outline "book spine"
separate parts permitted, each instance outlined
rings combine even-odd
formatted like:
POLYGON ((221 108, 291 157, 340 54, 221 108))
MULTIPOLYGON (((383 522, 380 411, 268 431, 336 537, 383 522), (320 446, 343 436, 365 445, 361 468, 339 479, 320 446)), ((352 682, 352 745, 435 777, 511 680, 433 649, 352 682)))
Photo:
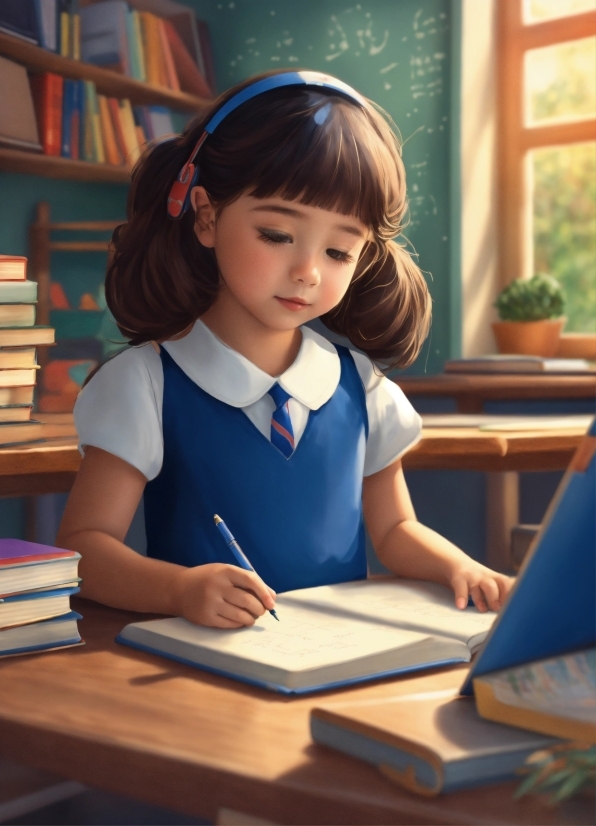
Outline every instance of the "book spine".
POLYGON ((82 102, 82 94, 81 81, 75 80, 71 82, 73 83, 72 93, 72 109, 70 118, 71 130, 71 148, 70 155, 71 159, 78 160, 81 156, 81 149, 80 145, 81 141, 82 102))
POLYGON ((119 109, 120 121, 127 149, 127 161, 129 165, 133 165, 139 157, 139 146, 135 128, 134 119, 130 102, 126 99, 119 101, 119 109))
POLYGON ((123 161, 118 148, 114 131, 108 102, 106 97, 102 95, 98 95, 98 102, 102 132, 103 137, 106 150, 107 162, 113 165, 120 165, 123 161))
POLYGON ((64 0, 59 3, 59 33, 60 55, 64 57, 70 57, 70 19, 67 4, 64 0))
POLYGON ((93 162, 97 162, 98 160, 95 150, 95 145, 93 123, 93 81, 84 81, 84 104, 83 127, 83 134, 82 145, 83 157, 86 161, 93 162))
POLYGON ((30 81, 40 136, 44 154, 56 156, 61 155, 62 113, 62 96, 63 80, 62 76, 47 73, 31 76, 30 81))
POLYGON ((126 13, 126 35, 130 66, 130 76, 137 80, 142 81, 138 56, 134 26, 133 12, 129 9, 126 13))
POLYGON ((78 0, 72 0, 70 12, 70 40, 69 44, 70 56, 72 59, 79 60, 81 59, 81 19, 78 4, 78 0))
POLYGON ((91 86, 92 123, 94 143, 94 152, 98 163, 105 163, 105 151, 102 134, 97 96, 95 86, 93 83, 91 86))
POLYGON ((181 89, 168 39, 164 20, 158 19, 156 24, 159 35, 161 49, 163 54, 165 71, 166 72, 167 84, 171 89, 178 91, 181 89))
POLYGON ((107 102, 118 150, 123 162, 125 163, 128 155, 128 149, 120 117, 120 107, 117 99, 108 97, 107 102))
POLYGON ((140 17, 138 11, 133 11, 132 15, 134 35, 136 49, 139 65, 140 79, 143 83, 147 81, 146 63, 144 51, 140 17))
POLYGON ((64 86, 62 120, 62 140, 61 153, 62 157, 71 158, 72 125, 73 101, 73 92, 75 81, 68 79, 64 79, 64 86))

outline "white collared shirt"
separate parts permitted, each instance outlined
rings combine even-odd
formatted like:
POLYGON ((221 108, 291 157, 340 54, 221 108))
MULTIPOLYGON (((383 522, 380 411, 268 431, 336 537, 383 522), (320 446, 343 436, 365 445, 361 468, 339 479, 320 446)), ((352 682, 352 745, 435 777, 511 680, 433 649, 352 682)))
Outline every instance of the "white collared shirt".
MULTIPOLYGON (((272 377, 221 341, 199 319, 185 337, 162 345, 176 363, 190 379, 210 395, 231 406, 241 408, 258 430, 269 439, 274 402, 268 392, 277 381, 290 395, 289 410, 296 446, 304 432, 310 411, 317 410, 331 398, 339 383, 341 370, 339 357, 334 346, 315 331, 302 326, 303 341, 294 363, 279 377, 272 377)), ((159 474, 163 460, 162 407, 163 397, 163 371, 160 356, 150 343, 128 349, 105 364, 91 380, 78 397, 74 412, 81 453, 87 445, 98 447, 119 457, 135 467, 150 481, 159 474)), ((352 352, 354 360, 365 389, 369 428, 365 458, 364 476, 372 475, 395 461, 420 438, 421 420, 401 390, 392 382, 375 371, 372 362, 360 353, 352 352)))

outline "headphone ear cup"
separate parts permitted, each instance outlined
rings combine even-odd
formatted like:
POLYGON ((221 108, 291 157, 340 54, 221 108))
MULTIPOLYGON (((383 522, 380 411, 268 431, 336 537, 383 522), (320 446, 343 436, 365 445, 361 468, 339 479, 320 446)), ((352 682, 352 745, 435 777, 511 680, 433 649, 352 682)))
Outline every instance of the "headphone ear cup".
POLYGON ((168 215, 174 219, 179 219, 187 212, 191 205, 190 198, 191 192, 194 186, 196 186, 199 178, 199 169, 192 164, 188 164, 187 173, 184 181, 177 179, 171 187, 167 202, 167 207, 168 215))

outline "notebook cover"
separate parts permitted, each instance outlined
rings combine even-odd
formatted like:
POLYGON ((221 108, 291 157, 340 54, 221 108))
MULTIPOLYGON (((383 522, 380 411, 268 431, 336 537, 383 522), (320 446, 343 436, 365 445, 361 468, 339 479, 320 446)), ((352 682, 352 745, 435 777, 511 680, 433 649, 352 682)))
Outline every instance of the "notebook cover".
POLYGON ((425 663, 400 669, 377 673, 342 681, 331 682, 315 686, 303 688, 290 688, 277 684, 237 675, 233 673, 198 664, 189 660, 175 656, 161 650, 130 641, 119 635, 114 640, 119 643, 146 653, 153 654, 211 673, 281 694, 292 696, 314 693, 314 692, 339 688, 346 686, 392 677, 412 672, 468 662, 468 660, 457 658, 425 663))
POLYGON ((545 517, 542 528, 530 554, 524 561, 516 583, 495 622, 461 690, 461 694, 473 694, 473 678, 487 673, 565 653, 572 650, 592 647, 596 642, 596 557, 594 546, 596 531, 596 420, 594 420, 562 481, 545 517))
POLYGON ((52 546, 27 541, 13 538, 2 538, 0 541, 0 565, 25 564, 32 562, 40 562, 53 559, 76 558, 80 558, 80 555, 75 551, 57 548, 52 546))

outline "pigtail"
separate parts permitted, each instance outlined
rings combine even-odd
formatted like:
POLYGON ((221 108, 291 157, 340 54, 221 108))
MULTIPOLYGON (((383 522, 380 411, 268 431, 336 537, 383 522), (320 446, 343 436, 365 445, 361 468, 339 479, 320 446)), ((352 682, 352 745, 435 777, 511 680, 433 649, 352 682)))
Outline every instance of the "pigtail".
POLYGON ((431 299, 427 285, 421 271, 405 248, 391 241, 370 241, 364 249, 352 282, 344 298, 332 311, 320 319, 332 331, 348 338, 353 345, 366 353, 372 360, 381 362, 392 368, 405 368, 415 360, 428 334, 431 318, 431 299))

